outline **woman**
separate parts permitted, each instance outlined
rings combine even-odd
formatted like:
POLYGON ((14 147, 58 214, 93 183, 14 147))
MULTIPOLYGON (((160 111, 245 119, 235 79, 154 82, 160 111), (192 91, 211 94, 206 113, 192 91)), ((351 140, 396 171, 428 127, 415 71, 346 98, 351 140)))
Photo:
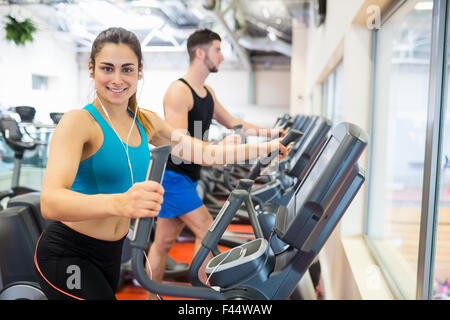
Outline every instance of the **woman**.
POLYGON ((93 43, 89 64, 90 77, 94 80, 97 96, 95 100, 81 110, 74 110, 66 113, 59 123, 52 137, 49 156, 41 194, 41 208, 44 218, 55 220, 43 233, 36 246, 35 263, 41 287, 49 299, 114 299, 119 279, 122 245, 129 228, 131 218, 154 217, 160 211, 164 190, 160 184, 145 180, 150 156, 148 143, 156 145, 172 144, 173 154, 183 159, 203 165, 221 165, 231 158, 235 162, 254 157, 258 157, 279 149, 283 157, 287 152, 278 139, 265 143, 229 146, 212 144, 194 139, 173 129, 153 112, 138 109, 136 98, 137 85, 142 76, 142 53, 138 39, 134 34, 122 28, 110 28, 100 33, 93 43))

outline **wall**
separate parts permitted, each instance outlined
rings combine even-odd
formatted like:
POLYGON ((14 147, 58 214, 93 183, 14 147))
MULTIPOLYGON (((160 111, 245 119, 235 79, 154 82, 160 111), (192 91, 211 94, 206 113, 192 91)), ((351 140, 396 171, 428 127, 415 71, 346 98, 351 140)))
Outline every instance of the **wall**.
POLYGON ((302 25, 295 19, 292 20, 292 36, 293 40, 292 45, 291 71, 290 108, 290 114, 295 115, 300 113, 303 114, 311 114, 310 110, 305 109, 307 103, 306 86, 306 71, 307 67, 306 58, 308 39, 308 29, 302 25))
MULTIPOLYGON (((219 69, 218 73, 212 74, 208 77, 206 83, 212 87, 219 101, 235 116, 262 126, 271 126, 275 121, 276 117, 280 114, 289 112, 290 86, 291 77, 289 69, 275 68, 268 70, 254 70, 254 93, 255 99, 254 104, 248 104, 250 83, 249 72, 245 70, 236 70, 225 67, 219 69)), ((151 61, 152 55, 147 53, 144 59, 144 78, 138 89, 138 100, 140 105, 156 112, 162 117, 164 117, 162 103, 164 95, 170 83, 183 76, 187 70, 188 64, 179 63, 172 68, 167 67, 162 69, 151 63, 145 64, 145 61, 151 61)), ((92 82, 88 75, 87 66, 88 57, 85 52, 77 57, 80 62, 78 72, 80 93, 78 106, 84 105, 92 100, 94 90, 92 82)), ((186 60, 188 56, 180 58, 186 60)))
MULTIPOLYGON (((37 108, 36 121, 49 122, 48 112, 62 112, 81 107, 92 100, 94 90, 87 72, 88 53, 78 53, 76 44, 69 35, 50 29, 44 21, 39 21, 26 6, 0 6, 0 22, 4 21, 3 17, 8 13, 21 18, 30 18, 39 26, 34 42, 20 48, 5 40, 4 24, 0 24, 0 69, 5 76, 0 77, 0 107, 23 105, 30 105, 37 108), (32 90, 31 85, 32 74, 50 77, 48 90, 32 90)), ((254 73, 251 81, 249 71, 235 68, 236 63, 225 64, 217 74, 211 74, 206 83, 211 85, 222 104, 235 115, 263 126, 271 126, 279 114, 288 112, 290 96, 290 68, 257 69, 254 73), (249 104, 249 90, 252 81, 254 86, 254 104, 249 104)), ((146 53, 144 57, 145 66, 143 88, 139 100, 140 104, 148 107, 163 115, 162 102, 164 94, 170 83, 184 74, 188 66, 188 59, 185 53, 154 54, 146 53)))
POLYGON ((76 76, 78 68, 75 45, 71 39, 64 34, 49 30, 43 22, 36 20, 25 7, 20 8, 20 13, 12 7, 0 6, 0 14, 2 18, 7 14, 17 14, 22 19, 28 17, 37 23, 38 30, 32 43, 28 43, 23 47, 19 47, 14 44, 5 40, 4 24, 0 24, 0 70, 2 70, 2 77, 0 77, 0 106, 4 107, 22 105, 30 105, 40 110, 35 119, 50 123, 49 112, 57 112, 64 111, 77 106, 78 81, 76 76), (49 77, 48 90, 32 90, 32 74, 40 75, 49 77))
MULTIPOLYGON (((321 84, 342 60, 343 65, 342 120, 356 124, 369 133, 370 95, 372 68, 372 31, 368 29, 365 23, 367 15, 365 9, 369 4, 385 6, 386 1, 366 0, 353 0, 339 1, 327 0, 327 14, 325 23, 318 28, 311 24, 306 35, 302 29, 293 30, 293 46, 302 52, 293 55, 291 77, 291 112, 303 112, 307 114, 321 114, 321 84), (298 102, 299 95, 305 98, 303 102, 298 102)), ((393 298, 385 284, 375 288, 367 288, 365 274, 369 270, 373 270, 376 263, 364 242, 364 221, 366 185, 364 184, 320 254, 320 258, 323 266, 325 287, 327 291, 325 294, 328 299, 350 299, 393 298), (362 248, 367 251, 356 267, 353 261, 358 261, 349 248, 362 248), (354 245, 355 238, 360 241, 360 245, 354 245)), ((361 158, 359 163, 362 168, 367 168, 367 149, 361 158)))

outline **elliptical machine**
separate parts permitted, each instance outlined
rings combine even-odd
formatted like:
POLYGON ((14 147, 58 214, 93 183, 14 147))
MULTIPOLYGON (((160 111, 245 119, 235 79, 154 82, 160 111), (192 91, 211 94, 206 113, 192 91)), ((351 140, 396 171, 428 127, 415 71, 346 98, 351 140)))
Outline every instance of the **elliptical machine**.
POLYGON ((61 119, 63 117, 64 113, 58 112, 50 112, 49 115, 54 124, 57 125, 61 119))
MULTIPOLYGON (((135 276, 143 288, 158 294, 203 299, 287 299, 310 266, 343 215, 364 181, 365 175, 357 163, 368 142, 368 135, 358 127, 348 123, 342 123, 335 128, 307 173, 287 206, 281 206, 277 213, 276 225, 268 239, 259 238, 215 257, 207 264, 207 273, 214 289, 201 283, 198 278, 198 271, 208 253, 214 249, 233 216, 248 196, 247 190, 234 190, 227 200, 202 241, 202 245, 193 260, 190 273, 194 287, 157 283, 150 280, 145 270, 143 251, 147 249, 152 222, 150 218, 137 219, 132 240, 132 263, 135 276)), ((166 146, 165 155, 163 150, 159 156, 158 167, 152 167, 148 179, 161 182, 165 164, 171 148, 166 146)))
POLYGON ((44 228, 51 221, 43 219, 40 213, 40 192, 35 192, 15 197, 8 202, 8 208, 0 213, 0 258, 0 296, 0 300, 47 300, 45 296, 36 280, 36 274, 34 268, 34 254, 37 241, 44 228))
POLYGON ((36 191, 35 189, 30 188, 19 185, 20 173, 25 151, 30 151, 35 149, 39 145, 39 141, 33 140, 30 142, 25 142, 18 123, 13 118, 7 117, 2 117, 0 120, 0 130, 6 143, 14 152, 14 163, 13 172, 10 190, 0 192, 0 201, 5 198, 36 191))

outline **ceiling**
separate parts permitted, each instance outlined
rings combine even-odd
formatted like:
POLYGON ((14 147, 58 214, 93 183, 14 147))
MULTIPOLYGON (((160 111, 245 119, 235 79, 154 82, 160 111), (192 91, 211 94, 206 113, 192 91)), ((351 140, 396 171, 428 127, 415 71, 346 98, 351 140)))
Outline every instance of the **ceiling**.
POLYGON ((206 27, 218 32, 229 45, 224 47, 224 55, 233 56, 245 66, 270 63, 281 64, 289 63, 292 37, 291 27, 293 17, 306 27, 309 27, 311 0, 119 0, 115 1, 59 0, 0 0, 0 9, 4 7, 29 9, 32 13, 32 18, 38 25, 45 24, 48 28, 67 33, 75 41, 80 52, 89 51, 92 41, 99 32, 110 26, 121 26, 135 33, 140 40, 144 52, 184 52, 186 39, 196 29, 206 27))

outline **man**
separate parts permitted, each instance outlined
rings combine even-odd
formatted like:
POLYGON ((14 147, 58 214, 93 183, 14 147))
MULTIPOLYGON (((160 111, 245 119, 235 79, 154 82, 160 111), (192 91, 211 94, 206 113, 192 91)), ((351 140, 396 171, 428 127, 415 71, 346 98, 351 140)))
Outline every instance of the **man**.
MULTIPOLYGON (((190 59, 190 66, 184 77, 172 83, 165 94, 164 103, 165 120, 177 129, 189 130, 190 135, 202 140, 206 140, 205 133, 209 128, 212 118, 229 129, 239 124, 243 124, 243 135, 250 134, 272 138, 286 133, 281 129, 269 129, 263 128, 234 117, 223 107, 216 97, 214 91, 205 82, 210 73, 218 72, 219 65, 223 62, 224 58, 221 51, 221 39, 219 35, 207 29, 194 32, 188 39, 187 46, 190 59)), ((185 225, 187 225, 195 235, 194 254, 200 246, 202 239, 213 221, 206 207, 198 196, 196 190, 197 182, 200 177, 201 165, 181 163, 180 159, 172 156, 168 161, 165 175, 163 180, 164 194, 164 201, 158 219, 154 242, 150 250, 149 258, 151 265, 151 274, 154 281, 162 281, 164 273, 167 255, 185 225)), ((222 143, 241 143, 236 135, 226 137, 222 143)), ((203 271, 210 256, 203 266, 200 273, 200 279, 205 282, 206 278, 203 271)))

